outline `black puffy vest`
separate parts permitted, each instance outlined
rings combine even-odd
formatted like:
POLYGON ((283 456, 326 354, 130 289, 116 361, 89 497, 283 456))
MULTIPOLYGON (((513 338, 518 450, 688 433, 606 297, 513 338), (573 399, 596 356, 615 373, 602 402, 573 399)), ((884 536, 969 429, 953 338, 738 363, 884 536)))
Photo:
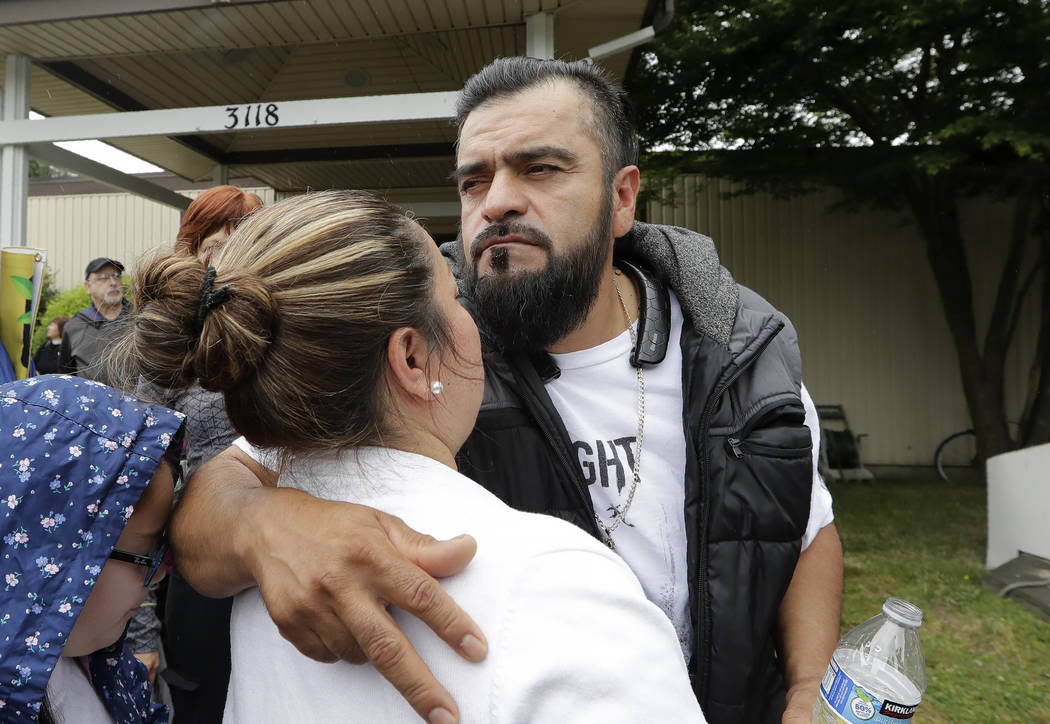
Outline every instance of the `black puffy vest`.
MULTIPOLYGON (((795 330, 771 306, 751 291, 741 287, 740 305, 728 348, 697 332, 686 321, 681 340, 683 359, 683 424, 686 431, 685 504, 694 650, 689 669, 696 694, 710 724, 780 723, 784 705, 784 680, 775 655, 773 632, 779 605, 791 579, 808 518, 812 480, 811 440, 800 397, 801 367, 795 330)), ((474 431, 458 455, 460 470, 517 509, 554 515, 566 519, 598 538, 589 492, 568 435, 543 385, 558 372, 547 355, 486 359, 486 393, 474 431)))

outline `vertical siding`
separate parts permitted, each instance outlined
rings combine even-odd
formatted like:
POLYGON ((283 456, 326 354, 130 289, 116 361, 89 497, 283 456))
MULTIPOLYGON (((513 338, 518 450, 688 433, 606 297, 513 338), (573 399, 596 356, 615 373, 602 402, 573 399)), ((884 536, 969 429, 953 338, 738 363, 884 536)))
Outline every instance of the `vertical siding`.
MULTIPOLYGON (((700 230, 714 238, 723 261, 738 281, 755 289, 792 319, 801 339, 806 383, 818 403, 843 403, 855 432, 867 434, 862 447, 865 461, 875 464, 930 464, 935 445, 948 434, 970 426, 955 355, 938 294, 917 231, 889 213, 828 211, 839 197, 831 191, 785 201, 761 194, 721 199, 733 186, 688 175, 676 181, 676 205, 648 204, 648 220, 700 230)), ((131 267, 142 252, 173 241, 179 221, 177 210, 126 193, 30 197, 28 227, 29 245, 46 249, 60 289, 83 283, 83 268, 91 258, 104 255, 116 257, 131 267)), ((968 241, 980 332, 983 337, 1003 258, 1011 208, 992 202, 968 202, 961 210, 968 241)), ((1005 384, 1009 417, 1018 419, 1023 405, 1037 336, 1039 287, 1030 293, 1007 365, 1005 384)), ((267 204, 284 195, 267 188, 252 188, 267 204)), ((959 451, 956 461, 963 462, 971 452, 959 451)), ((200 191, 182 192, 193 199, 200 191)))
MULTIPOLYGON (((56 273, 56 281, 60 289, 68 289, 83 282, 83 271, 88 262, 95 257, 108 256, 121 261, 130 269, 143 253, 156 247, 173 242, 180 222, 180 213, 174 208, 126 193, 101 193, 95 194, 30 197, 28 205, 28 245, 48 250, 48 265, 56 273)), ((273 202, 274 192, 268 188, 251 188, 246 190, 258 194, 266 204, 273 202)), ((184 195, 194 199, 202 191, 184 191, 184 195)))
MULTIPOLYGON (((712 236, 724 263, 738 281, 755 289, 793 320, 801 341, 806 383, 817 403, 843 403, 854 432, 867 434, 862 447, 863 459, 872 464, 930 464, 936 446, 947 434, 970 426, 955 351, 945 322, 940 300, 917 230, 890 213, 830 211, 839 196, 830 191, 784 201, 762 193, 725 200, 720 195, 733 189, 727 182, 691 176, 677 179, 675 207, 653 203, 647 206, 648 221, 686 226, 712 236)), ((971 262, 980 331, 983 335, 1005 252, 1004 230, 1010 228, 1008 206, 975 200, 962 209, 971 262)), ((1005 382, 1010 419, 1020 417, 1037 334, 1036 288, 1029 299, 1008 364, 1005 382)), ((973 451, 959 450, 955 462, 964 462, 973 451)))

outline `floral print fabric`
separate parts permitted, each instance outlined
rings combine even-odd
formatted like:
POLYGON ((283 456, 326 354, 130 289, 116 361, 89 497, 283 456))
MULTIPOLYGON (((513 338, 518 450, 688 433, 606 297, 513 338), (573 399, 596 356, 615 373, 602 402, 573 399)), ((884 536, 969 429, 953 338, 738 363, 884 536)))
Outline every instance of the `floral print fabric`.
MULTIPOLYGON (((184 418, 181 413, 139 402, 99 383, 67 375, 46 375, 0 385, 0 722, 36 722, 46 685, 65 641, 117 539, 184 418)), ((158 721, 149 702, 149 687, 144 668, 118 645, 92 655, 90 665, 93 684, 117 722, 158 721)))

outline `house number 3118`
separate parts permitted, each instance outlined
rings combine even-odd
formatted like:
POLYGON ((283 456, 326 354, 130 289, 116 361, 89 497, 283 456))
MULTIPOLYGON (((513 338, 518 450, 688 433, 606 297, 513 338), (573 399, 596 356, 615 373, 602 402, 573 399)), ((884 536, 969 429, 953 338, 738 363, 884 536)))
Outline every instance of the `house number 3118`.
POLYGON ((224 128, 229 129, 268 126, 276 126, 279 122, 278 105, 274 103, 264 104, 250 104, 242 106, 227 106, 225 110, 228 117, 228 121, 224 128))

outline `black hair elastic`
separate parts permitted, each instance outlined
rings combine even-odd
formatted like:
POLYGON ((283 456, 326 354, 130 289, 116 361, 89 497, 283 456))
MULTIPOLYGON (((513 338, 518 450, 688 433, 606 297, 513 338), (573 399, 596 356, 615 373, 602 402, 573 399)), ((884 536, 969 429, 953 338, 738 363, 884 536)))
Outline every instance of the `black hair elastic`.
POLYGON ((199 338, 203 330, 204 323, 208 314, 216 307, 229 299, 231 295, 229 283, 216 290, 213 289, 215 277, 217 273, 215 267, 208 267, 205 279, 201 289, 201 298, 196 321, 195 338, 199 338))

